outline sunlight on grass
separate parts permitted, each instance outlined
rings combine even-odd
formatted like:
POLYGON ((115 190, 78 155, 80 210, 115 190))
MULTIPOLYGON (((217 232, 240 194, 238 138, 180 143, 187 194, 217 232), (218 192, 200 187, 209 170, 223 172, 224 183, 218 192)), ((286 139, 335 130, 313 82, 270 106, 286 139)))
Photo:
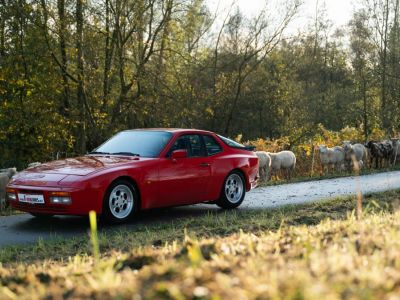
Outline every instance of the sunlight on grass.
MULTIPOLYGON (((356 199, 352 197, 298 206, 290 206, 268 210, 247 210, 215 212, 208 212, 201 216, 174 219, 169 222, 160 222, 107 232, 98 231, 98 242, 85 243, 85 238, 48 242, 40 241, 34 246, 11 247, 0 250, 0 299, 31 298, 107 298, 178 299, 196 298, 209 299, 236 299, 240 298, 259 299, 321 299, 358 298, 387 299, 400 293, 400 204, 400 190, 365 196, 362 220, 356 220, 356 199)), ((97 233, 95 221, 90 236, 94 237, 97 233)), ((91 221, 96 220, 92 215, 91 221)))
POLYGON ((147 247, 132 249, 127 253, 117 252, 102 259, 100 268, 93 266, 93 257, 78 256, 67 262, 44 262, 36 264, 0 267, 0 276, 3 287, 0 291, 0 299, 14 298, 31 293, 38 297, 54 297, 61 294, 76 298, 122 298, 140 296, 145 299, 177 299, 196 298, 195 294, 202 295, 206 299, 270 298, 301 299, 330 299, 347 298, 369 298, 382 299, 400 292, 400 258, 398 251, 400 244, 400 212, 391 213, 380 211, 369 215, 357 222, 354 213, 342 220, 327 219, 314 226, 301 225, 293 226, 283 222, 277 231, 263 231, 256 235, 249 232, 240 231, 223 238, 218 237, 195 240, 186 236, 182 244, 168 243, 159 247, 147 247))

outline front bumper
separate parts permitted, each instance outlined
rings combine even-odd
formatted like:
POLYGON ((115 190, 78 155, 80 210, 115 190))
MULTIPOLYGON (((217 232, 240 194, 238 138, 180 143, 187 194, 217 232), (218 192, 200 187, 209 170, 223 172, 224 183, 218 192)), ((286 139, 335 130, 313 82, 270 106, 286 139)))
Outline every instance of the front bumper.
POLYGON ((17 198, 15 201, 9 200, 8 202, 14 209, 30 213, 61 215, 86 215, 89 211, 94 210, 99 214, 101 211, 101 205, 99 206, 95 198, 95 195, 91 195, 88 191, 73 188, 59 187, 42 187, 32 186, 12 185, 8 185, 8 188, 16 190, 17 198), (71 204, 55 204, 50 202, 50 193, 53 192, 61 192, 60 191, 69 193, 72 201, 71 204), (18 198, 18 193, 33 194, 39 194, 44 196, 44 204, 35 204, 23 202, 20 202, 18 198))

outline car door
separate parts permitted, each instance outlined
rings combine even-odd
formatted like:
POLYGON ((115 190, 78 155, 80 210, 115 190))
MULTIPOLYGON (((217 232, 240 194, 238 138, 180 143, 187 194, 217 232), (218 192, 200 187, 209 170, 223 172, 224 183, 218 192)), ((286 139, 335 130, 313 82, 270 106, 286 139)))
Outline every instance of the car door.
POLYGON ((207 192, 211 174, 210 159, 206 153, 204 143, 201 135, 195 134, 188 134, 179 136, 169 151, 167 157, 161 160, 159 168, 159 178, 158 182, 159 200, 158 206, 181 205, 201 202, 206 200, 207 192), (181 149, 187 150, 188 156, 184 158, 173 159, 170 157, 172 152, 181 149))

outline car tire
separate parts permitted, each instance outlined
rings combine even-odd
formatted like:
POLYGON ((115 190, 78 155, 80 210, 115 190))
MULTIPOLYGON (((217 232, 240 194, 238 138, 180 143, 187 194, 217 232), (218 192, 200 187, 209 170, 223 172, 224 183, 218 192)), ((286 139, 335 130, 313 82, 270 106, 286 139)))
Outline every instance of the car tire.
POLYGON ((106 192, 104 196, 103 203, 103 216, 106 221, 110 223, 121 223, 125 222, 131 218, 135 214, 138 209, 139 200, 138 195, 135 188, 132 183, 125 179, 121 179, 113 182, 109 187, 106 192))
POLYGON ((236 208, 241 205, 244 199, 246 192, 245 182, 244 177, 241 172, 237 171, 231 171, 227 176, 224 181, 221 191, 220 199, 215 203, 220 207, 226 209, 231 209, 236 208))

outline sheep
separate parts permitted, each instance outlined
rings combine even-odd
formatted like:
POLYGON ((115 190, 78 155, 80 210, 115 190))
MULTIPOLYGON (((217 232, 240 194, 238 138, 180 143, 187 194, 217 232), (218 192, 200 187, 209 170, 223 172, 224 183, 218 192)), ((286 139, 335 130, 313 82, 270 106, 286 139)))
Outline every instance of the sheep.
POLYGON ((8 183, 10 178, 9 178, 7 173, 3 172, 1 173, 0 174, 0 208, 1 206, 2 208, 5 197, 6 191, 7 182, 8 183))
POLYGON ((283 151, 276 153, 272 153, 268 152, 271 158, 271 172, 275 173, 281 170, 285 173, 285 177, 290 180, 291 179, 292 171, 294 171, 296 164, 296 158, 295 154, 291 151, 283 151))
POLYGON ((368 153, 366 148, 364 145, 357 143, 352 145, 349 141, 344 141, 343 143, 343 147, 345 154, 345 161, 347 166, 349 170, 353 168, 354 166, 354 161, 358 162, 360 166, 359 162, 362 161, 362 165, 365 165, 364 164, 367 160, 368 153))
POLYGON ((365 145, 369 150, 371 155, 370 160, 371 166, 373 165, 374 159, 375 161, 375 168, 383 167, 383 163, 385 159, 389 164, 391 159, 393 155, 393 147, 391 143, 387 141, 381 142, 370 141, 365 145))
POLYGON ((362 160, 356 161, 355 159, 354 161, 350 161, 350 163, 347 167, 347 169, 359 171, 363 169, 365 164, 362 160))
POLYGON ((384 159, 386 160, 387 164, 387 166, 391 166, 389 165, 391 164, 394 152, 394 148, 392 143, 389 141, 386 140, 382 142, 381 141, 380 146, 382 150, 384 155, 384 159))
POLYGON ((2 169, 0 173, 0 207, 3 207, 4 203, 5 203, 6 187, 10 179, 17 173, 16 168, 9 168, 7 169, 2 169))
POLYGON ((336 146, 332 148, 328 148, 328 147, 324 145, 320 145, 319 148, 319 156, 321 163, 322 169, 329 171, 330 168, 334 168, 338 171, 341 171, 343 167, 345 154, 343 148, 339 146, 336 146))
POLYGON ((398 160, 399 162, 400 150, 400 142, 398 138, 392 138, 391 137, 390 142, 393 148, 392 159, 392 164, 395 165, 398 160))
POLYGON ((374 141, 370 141, 366 143, 365 146, 369 151, 370 155, 370 162, 371 168, 373 165, 375 160, 375 168, 377 168, 381 166, 384 155, 382 150, 378 143, 374 141))
POLYGON ((263 181, 268 181, 269 179, 270 172, 271 166, 271 158, 269 154, 267 152, 263 151, 257 151, 254 153, 258 156, 259 162, 259 176, 262 182, 263 181))

